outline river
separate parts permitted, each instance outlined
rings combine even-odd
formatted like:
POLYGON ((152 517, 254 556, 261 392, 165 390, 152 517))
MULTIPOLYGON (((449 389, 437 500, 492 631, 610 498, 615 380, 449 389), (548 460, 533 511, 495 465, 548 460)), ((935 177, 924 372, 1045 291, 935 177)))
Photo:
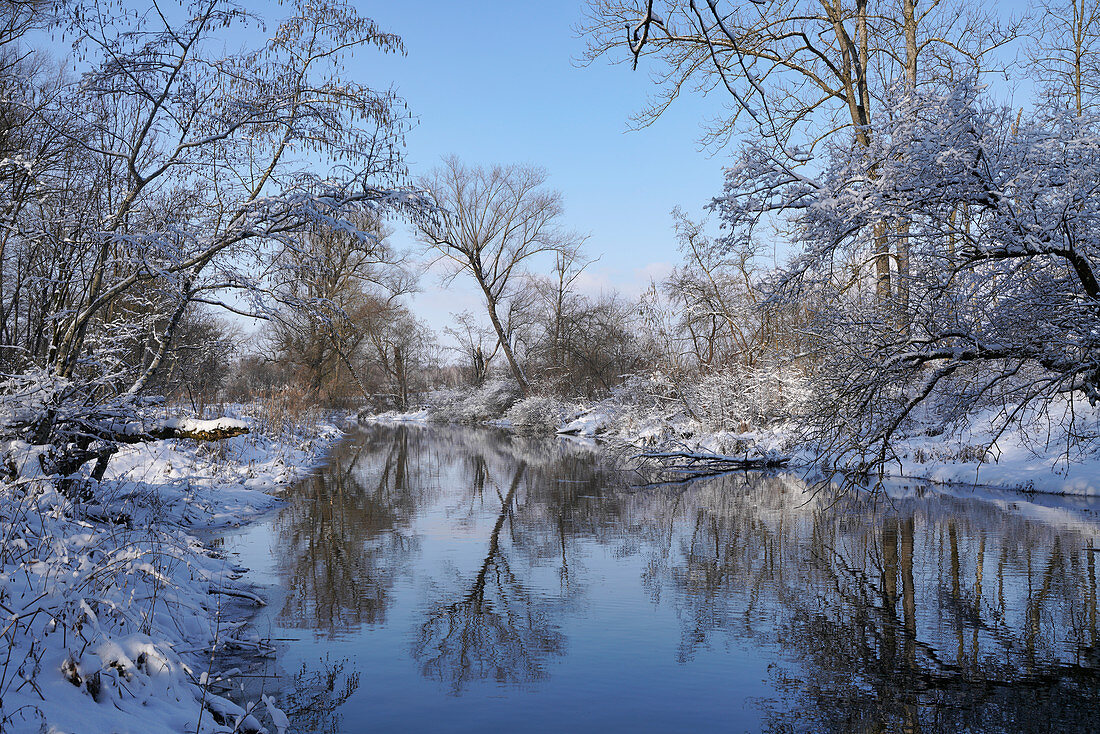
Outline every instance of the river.
POLYGON ((326 467, 290 490, 282 510, 223 539, 273 601, 256 620, 258 634, 278 641, 278 670, 264 684, 291 714, 295 732, 377 732, 970 731, 1096 731, 1100 723, 1100 651, 1096 610, 1100 502, 960 488, 950 493, 895 482, 887 497, 810 491, 794 474, 741 472, 704 480, 645 487, 613 468, 595 446, 556 438, 518 436, 488 428, 398 426, 361 427, 338 446, 326 467))

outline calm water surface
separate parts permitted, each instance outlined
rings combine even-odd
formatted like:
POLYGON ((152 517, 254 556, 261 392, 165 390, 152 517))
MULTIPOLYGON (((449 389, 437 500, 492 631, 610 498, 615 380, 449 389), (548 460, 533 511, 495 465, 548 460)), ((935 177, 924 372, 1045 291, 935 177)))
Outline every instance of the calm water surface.
POLYGON ((301 731, 459 732, 892 731, 1100 731, 1100 654, 1097 613, 1098 508, 1095 504, 1000 494, 953 497, 897 486, 889 503, 809 494, 795 476, 745 473, 657 488, 632 489, 589 447, 557 439, 518 437, 486 429, 377 426, 356 431, 338 448, 329 467, 295 487, 281 512, 225 540, 258 583, 270 586, 276 600, 258 621, 261 634, 279 639, 282 699, 301 731))

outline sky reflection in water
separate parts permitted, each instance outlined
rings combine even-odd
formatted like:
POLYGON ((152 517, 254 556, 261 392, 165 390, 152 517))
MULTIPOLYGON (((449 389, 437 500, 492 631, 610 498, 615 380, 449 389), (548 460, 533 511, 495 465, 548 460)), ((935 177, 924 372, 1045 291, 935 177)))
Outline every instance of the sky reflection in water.
POLYGON ((279 652, 292 707, 316 700, 296 721, 306 731, 652 731, 1095 731, 1100 715, 1096 574, 1097 506, 1087 502, 1030 503, 1015 494, 962 499, 898 490, 891 504, 809 495, 795 476, 743 474, 653 489, 631 490, 590 448, 556 439, 518 437, 487 429, 380 427, 365 428, 341 445, 329 467, 296 488, 282 512, 228 540, 258 581, 283 587, 285 595, 261 624, 261 634, 294 639, 279 652))

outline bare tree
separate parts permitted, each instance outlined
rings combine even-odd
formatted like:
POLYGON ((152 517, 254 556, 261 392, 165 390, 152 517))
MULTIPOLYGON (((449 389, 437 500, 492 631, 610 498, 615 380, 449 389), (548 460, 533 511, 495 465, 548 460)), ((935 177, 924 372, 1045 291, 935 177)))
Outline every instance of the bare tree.
POLYGON ((595 260, 585 260, 580 248, 571 248, 556 252, 551 276, 544 278, 534 278, 532 284, 548 311, 542 349, 551 371, 561 378, 565 378, 565 371, 567 334, 578 299, 573 287, 584 271, 595 260))
POLYGON ((234 358, 239 353, 243 338, 239 329, 214 314, 209 308, 199 307, 189 311, 177 330, 171 355, 151 386, 166 396, 186 399, 196 413, 202 415, 207 405, 211 404, 227 384, 231 374, 234 358))
POLYGON ((399 408, 408 409, 413 390, 424 387, 427 369, 437 365, 437 346, 433 332, 400 303, 390 302, 388 308, 376 310, 375 317, 364 323, 367 339, 373 348, 373 359, 366 358, 367 364, 373 364, 380 375, 382 383, 388 386, 389 392, 388 398, 399 408))
MULTIPOLYGON (((405 265, 403 257, 389 245, 387 229, 378 221, 360 221, 355 224, 360 230, 370 232, 374 239, 368 248, 355 235, 318 227, 288 246, 282 257, 291 261, 283 263, 283 280, 272 289, 272 296, 284 307, 270 315, 267 332, 275 357, 296 366, 303 383, 313 398, 325 402, 340 401, 346 398, 346 388, 349 378, 365 399, 371 397, 371 389, 367 384, 361 353, 367 344, 379 347, 389 323, 406 311, 398 299, 415 289, 416 279, 405 265)), ((384 350, 385 367, 390 372, 390 351, 384 350)))
POLYGON ((1044 93, 1069 105, 1080 115, 1087 111, 1094 111, 1100 98, 1100 3, 1095 0, 1043 0, 1039 5, 1039 15, 1035 36, 1029 52, 1029 69, 1042 84, 1044 93))
POLYGON ((528 391, 528 381, 515 353, 512 332, 505 317, 509 304, 517 297, 516 288, 531 259, 540 253, 569 251, 579 246, 580 238, 557 225, 562 212, 561 194, 545 187, 547 176, 543 170, 527 165, 468 166, 452 155, 422 183, 437 207, 437 215, 419 220, 419 232, 424 241, 454 266, 448 281, 466 272, 475 280, 485 299, 487 314, 514 377, 524 392, 528 391))
POLYGON ((469 379, 476 385, 481 385, 487 377, 494 358, 499 350, 500 342, 491 328, 484 325, 474 314, 465 311, 457 314, 451 314, 455 325, 445 328, 445 332, 458 342, 458 348, 469 362, 470 372, 469 379), (486 351, 486 343, 491 337, 493 341, 493 349, 486 351))

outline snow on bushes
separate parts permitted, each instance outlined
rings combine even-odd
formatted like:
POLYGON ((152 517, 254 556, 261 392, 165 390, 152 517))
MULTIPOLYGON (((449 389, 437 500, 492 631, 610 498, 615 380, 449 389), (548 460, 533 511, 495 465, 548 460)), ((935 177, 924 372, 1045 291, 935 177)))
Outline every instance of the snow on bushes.
POLYGON ((630 376, 604 399, 562 427, 559 432, 584 436, 600 435, 649 446, 674 443, 689 448, 702 448, 724 454, 744 453, 746 446, 757 446, 763 442, 774 448, 787 445, 785 424, 805 409, 810 395, 805 381, 797 372, 777 367, 737 367, 688 379, 675 380, 664 372, 630 376))
POLYGON ((479 423, 502 420, 512 426, 584 436, 604 436, 652 446, 673 442, 702 442, 727 452, 742 452, 744 445, 765 442, 777 446, 788 442, 765 436, 772 428, 783 426, 807 408, 810 394, 806 379, 796 371, 773 364, 756 367, 740 366, 689 378, 676 379, 661 370, 628 376, 604 399, 587 408, 548 395, 535 395, 520 399, 519 387, 511 380, 495 379, 473 389, 440 391, 430 394, 428 413, 437 422, 479 423))
POLYGON ((433 420, 448 422, 469 423, 477 423, 500 418, 522 395, 519 385, 513 380, 498 378, 489 380, 480 386, 472 388, 436 391, 429 396, 429 410, 433 420))
POLYGON ((737 429, 741 431, 770 426, 798 417, 809 407, 811 393, 807 379, 795 370, 778 365, 750 366, 737 365, 727 369, 706 374, 688 390, 689 404, 705 430, 718 431, 737 429))
POLYGON ((552 396, 536 395, 518 401, 512 405, 504 415, 504 419, 515 426, 553 432, 563 425, 563 422, 577 412, 577 407, 552 396))

